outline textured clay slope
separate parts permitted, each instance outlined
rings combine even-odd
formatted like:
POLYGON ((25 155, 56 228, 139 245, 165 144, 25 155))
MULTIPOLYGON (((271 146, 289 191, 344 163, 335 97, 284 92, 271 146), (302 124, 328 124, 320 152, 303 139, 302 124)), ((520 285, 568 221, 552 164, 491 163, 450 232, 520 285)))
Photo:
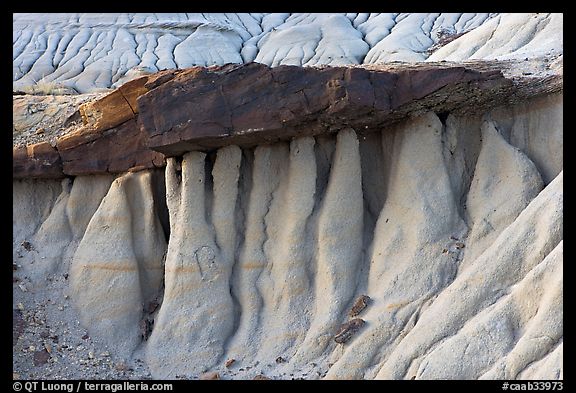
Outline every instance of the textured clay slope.
POLYGON ((62 311, 78 318, 91 335, 114 349, 112 355, 129 363, 143 358, 156 378, 195 377, 208 370, 219 371, 224 379, 231 373, 224 365, 227 359, 236 359, 230 370, 243 369, 241 379, 261 374, 280 379, 289 375, 328 379, 373 378, 394 379, 563 378, 562 264, 563 252, 562 95, 555 95, 477 116, 450 116, 442 121, 432 111, 364 137, 349 128, 332 135, 301 138, 253 148, 225 147, 214 153, 191 152, 168 159, 166 168, 109 176, 79 176, 70 181, 22 180, 14 181, 14 253, 35 292, 46 285, 47 277, 69 272, 69 294, 74 307, 62 311), (358 296, 369 295, 367 307, 356 316, 366 322, 342 344, 334 340, 358 296), (26 241, 36 252, 22 250, 26 241))
POLYGON ((562 55, 563 14, 535 13, 492 14, 486 13, 363 13, 329 14, 276 13, 232 14, 189 13, 171 14, 77 14, 13 14, 13 90, 36 91, 46 90, 85 93, 119 86, 132 78, 165 69, 244 63, 255 61, 274 67, 280 65, 294 65, 298 66, 372 64, 398 61, 403 62, 479 59, 503 59, 562 55))

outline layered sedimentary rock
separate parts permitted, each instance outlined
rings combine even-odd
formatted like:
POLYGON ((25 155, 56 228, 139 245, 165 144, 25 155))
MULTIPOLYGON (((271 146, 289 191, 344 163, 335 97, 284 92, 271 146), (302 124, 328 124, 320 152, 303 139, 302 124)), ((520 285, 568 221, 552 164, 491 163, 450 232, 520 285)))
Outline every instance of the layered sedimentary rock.
POLYGON ((135 120, 130 120, 120 125, 100 133, 90 131, 67 135, 59 139, 56 148, 62 160, 62 175, 100 174, 109 173, 120 173, 130 170, 137 170, 164 166, 164 156, 149 149, 146 145, 146 141, 135 120))
POLYGON ((502 71, 513 68, 515 63, 429 64, 394 66, 305 68, 286 66, 271 68, 257 63, 161 72, 131 81, 104 97, 80 105, 78 111, 83 124, 57 138, 54 147, 45 142, 25 148, 21 147, 14 150, 13 174, 14 178, 117 173, 165 166, 165 156, 177 156, 191 150, 209 150, 232 144, 248 147, 304 136, 332 133, 350 127, 364 134, 427 111, 439 113, 476 114, 497 106, 560 90, 562 79, 558 76, 515 80, 503 76, 502 71))
POLYGON ((63 175, 62 161, 59 152, 47 142, 40 143, 22 147, 17 147, 13 149, 13 174, 14 178, 61 178, 63 175))
POLYGON ((245 146, 288 139, 293 137, 334 132, 346 126, 361 130, 382 127, 417 111, 417 108, 441 111, 452 111, 461 106, 481 106, 488 96, 492 100, 512 86, 512 82, 506 79, 497 71, 477 71, 470 67, 426 65, 418 69, 377 69, 333 67, 319 68, 304 68, 292 66, 269 67, 256 63, 218 68, 213 70, 197 68, 184 72, 137 100, 143 114, 139 117, 143 128, 149 136, 149 147, 169 155, 179 155, 186 151, 218 147, 230 143, 245 146), (449 99, 465 88, 467 100, 449 99))

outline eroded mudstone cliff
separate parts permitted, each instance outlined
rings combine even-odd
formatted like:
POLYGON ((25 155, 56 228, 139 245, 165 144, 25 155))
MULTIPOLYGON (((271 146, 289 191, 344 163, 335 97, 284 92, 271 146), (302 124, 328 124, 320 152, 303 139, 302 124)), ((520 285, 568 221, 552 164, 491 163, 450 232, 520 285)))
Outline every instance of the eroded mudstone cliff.
MULTIPOLYGON (((69 293, 84 326, 126 358, 140 348, 155 377, 195 376, 233 357, 240 364, 268 364, 280 356, 290 361, 279 370, 295 370, 314 362, 334 378, 470 378, 487 377, 516 378, 529 365, 556 348, 562 337, 561 289, 562 190, 561 157, 550 155, 538 165, 510 142, 514 139, 528 141, 526 124, 538 124, 529 131, 554 149, 551 130, 561 112, 561 96, 540 98, 523 106, 541 108, 541 112, 514 107, 507 112, 475 117, 448 116, 444 125, 433 112, 360 138, 351 127, 332 135, 307 137, 250 148, 222 147, 213 157, 196 151, 168 159, 165 175, 156 168, 112 177, 91 175, 57 183, 46 180, 21 180, 15 182, 15 252, 22 253, 19 244, 28 240, 43 256, 19 260, 26 272, 36 286, 47 275, 69 271, 69 293), (372 302, 361 317, 367 324, 346 344, 337 344, 333 338, 355 299, 366 293, 372 302), (149 339, 143 342, 140 326, 147 303, 160 302, 149 339), (29 217, 38 224, 28 225, 24 217, 37 209, 46 212, 29 217), (41 187, 52 187, 58 198, 47 201, 48 195, 41 187), (458 367, 444 366, 452 356, 458 367), (466 347, 478 348, 466 358, 466 347), (380 369, 369 366, 379 358, 380 369), (161 223, 169 214, 169 227, 161 223), (160 190, 166 188, 165 202, 160 190)), ((546 378, 556 378, 561 366, 556 360, 546 378)))
MULTIPOLYGON (((42 301, 48 316, 42 350, 26 348, 26 354, 46 351, 49 361, 34 366, 44 370, 65 361, 71 337, 63 335, 56 344, 49 332, 62 319, 87 331, 77 348, 93 345, 99 353, 88 352, 86 364, 100 368, 100 351, 120 369, 146 367, 154 378, 208 378, 202 373, 217 372, 220 378, 327 379, 563 379, 563 109, 562 64, 543 56, 526 60, 407 63, 330 67, 270 66, 256 62, 153 72, 90 98, 66 103, 42 101, 55 114, 53 128, 32 116, 25 128, 42 126, 44 131, 14 140, 13 239, 15 315, 19 318, 42 301)), ((474 32, 482 49, 486 30, 500 34, 492 19, 441 49, 456 57, 459 40, 474 32)), ((19 95, 15 113, 25 113, 39 99, 19 95)), ((277 32, 260 46, 267 47, 284 32, 277 32)), ((13 345, 23 345, 20 330, 13 345)), ((329 24, 341 26, 342 20, 331 18, 329 24)), ((270 55, 262 49, 257 60, 270 55)))

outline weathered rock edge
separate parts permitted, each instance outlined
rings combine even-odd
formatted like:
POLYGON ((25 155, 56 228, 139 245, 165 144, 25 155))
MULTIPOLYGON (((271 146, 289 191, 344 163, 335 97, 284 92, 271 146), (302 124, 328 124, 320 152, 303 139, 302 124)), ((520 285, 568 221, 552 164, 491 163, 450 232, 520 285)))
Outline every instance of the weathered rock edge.
POLYGON ((192 150, 206 151, 233 144, 246 147, 286 140, 300 136, 336 132, 343 128, 352 127, 360 134, 378 130, 411 116, 416 116, 424 112, 467 114, 481 113, 497 106, 513 104, 531 97, 563 91, 563 78, 561 74, 544 77, 505 77, 503 71, 512 69, 517 61, 469 61, 460 63, 447 62, 327 67, 280 66, 272 68, 259 63, 237 64, 163 71, 130 81, 101 99, 84 104, 79 109, 84 126, 59 138, 55 147, 46 142, 13 149, 13 178, 59 178, 67 176, 124 172, 164 166, 166 157, 177 156, 192 150))

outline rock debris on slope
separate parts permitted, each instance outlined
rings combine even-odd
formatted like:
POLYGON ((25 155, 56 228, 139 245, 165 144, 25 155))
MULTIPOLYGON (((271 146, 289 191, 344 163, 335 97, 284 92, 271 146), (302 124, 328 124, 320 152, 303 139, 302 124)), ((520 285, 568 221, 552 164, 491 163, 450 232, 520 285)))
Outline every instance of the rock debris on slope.
MULTIPOLYGON (((14 378, 31 379, 109 378, 247 379, 563 379, 563 123, 561 14, 81 14, 49 15, 37 24, 38 15, 14 14, 14 89, 33 91, 66 88, 100 97, 84 101, 84 96, 15 96, 15 108, 22 108, 14 157, 29 165, 13 183, 13 358, 14 378), (332 70, 324 66, 300 68, 278 66, 346 65, 349 74, 370 73, 384 66, 367 64, 398 60, 385 68, 416 75, 426 61, 433 69, 444 60, 482 68, 514 88, 516 93, 488 90, 492 104, 465 111, 449 105, 468 102, 470 89, 450 90, 450 94, 425 94, 425 82, 396 85, 392 95, 424 94, 392 123, 379 122, 371 112, 344 119, 326 116, 336 129, 246 144, 226 142, 204 149, 181 145, 151 166, 139 165, 133 153, 150 146, 143 139, 123 138, 120 128, 169 135, 172 125, 161 110, 186 99, 168 100, 170 88, 186 70, 155 73, 158 69, 254 61, 291 74, 332 70), (73 159, 85 170, 63 178, 50 151, 67 146, 71 148, 89 140, 73 159), (370 134, 359 128, 363 118, 373 122, 370 134), (126 159, 98 166, 121 151, 126 159), (26 116, 29 107, 43 108, 26 116)), ((195 68, 202 78, 226 69, 258 69, 258 65, 195 68)), ((219 108, 199 99, 202 87, 181 78, 202 108, 219 108)), ((324 99, 341 91, 354 98, 351 83, 346 88, 326 90, 324 99)), ((292 114, 304 125, 301 109, 292 114)))

